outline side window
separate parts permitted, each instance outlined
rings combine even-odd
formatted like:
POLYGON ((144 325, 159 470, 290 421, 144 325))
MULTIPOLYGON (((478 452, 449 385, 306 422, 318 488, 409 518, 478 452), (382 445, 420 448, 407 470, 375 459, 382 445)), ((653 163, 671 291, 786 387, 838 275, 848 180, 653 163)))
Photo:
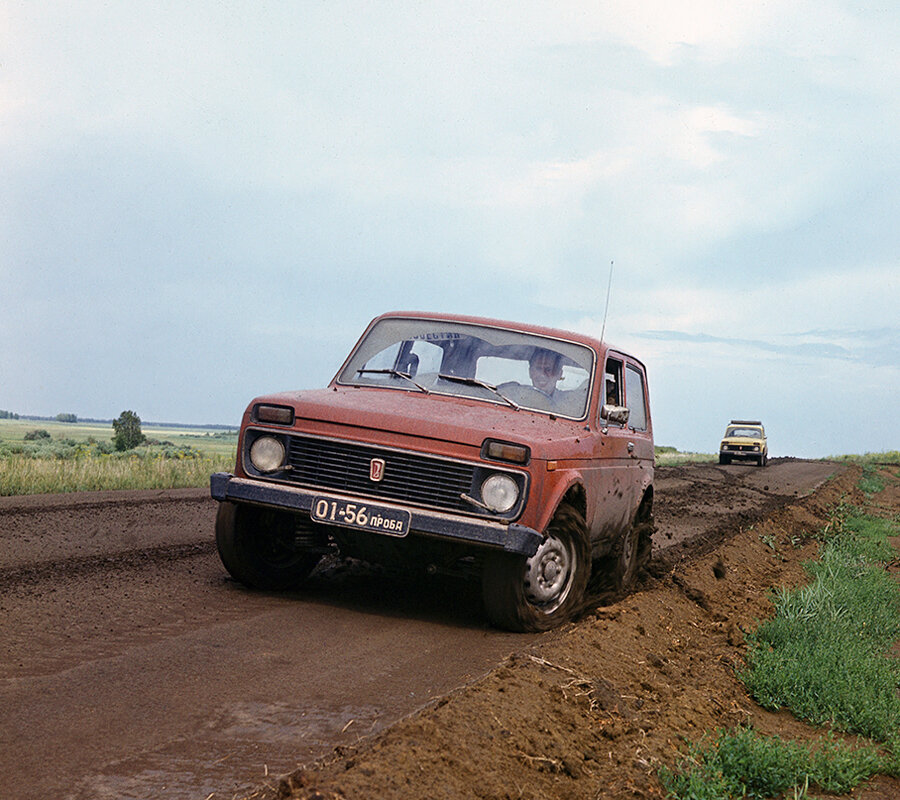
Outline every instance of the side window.
POLYGON ((622 383, 622 362, 611 358, 607 360, 604 378, 604 397, 603 402, 608 405, 614 405, 619 406, 623 404, 622 383))
POLYGON ((629 410, 629 426, 636 430, 647 430, 647 421, 646 406, 643 377, 640 371, 628 364, 625 371, 626 381, 626 394, 629 410))
MULTIPOLYGON (((604 372, 601 405, 601 417, 602 415, 602 406, 622 406, 624 403, 623 380, 623 365, 620 360, 612 358, 608 358, 604 372)), ((619 423, 609 421, 607 424, 618 425, 619 423)))

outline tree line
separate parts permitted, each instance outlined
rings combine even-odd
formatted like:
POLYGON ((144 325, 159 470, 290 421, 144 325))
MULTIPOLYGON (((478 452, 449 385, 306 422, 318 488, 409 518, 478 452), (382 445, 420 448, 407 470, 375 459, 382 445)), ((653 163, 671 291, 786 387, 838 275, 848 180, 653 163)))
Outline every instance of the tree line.
MULTIPOLYGON (((74 423, 78 422, 78 418, 76 414, 70 413, 58 413, 53 419, 59 422, 66 423, 74 423)), ((17 420, 21 418, 19 413, 9 411, 0 409, 0 419, 12 419, 17 420)), ((35 417, 35 419, 51 419, 47 418, 35 417)))

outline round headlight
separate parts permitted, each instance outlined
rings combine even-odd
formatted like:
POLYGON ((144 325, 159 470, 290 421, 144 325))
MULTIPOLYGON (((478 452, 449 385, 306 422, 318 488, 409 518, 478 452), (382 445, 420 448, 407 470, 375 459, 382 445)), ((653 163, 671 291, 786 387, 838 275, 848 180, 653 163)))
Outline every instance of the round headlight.
POLYGON ((518 500, 519 491, 515 481, 510 476, 503 474, 493 474, 484 481, 481 488, 482 500, 489 509, 498 513, 503 513, 511 510, 518 500))
POLYGON ((250 460, 255 469, 264 473, 277 470, 283 465, 285 456, 285 448, 280 440, 271 436, 262 436, 254 441, 250 449, 250 460))

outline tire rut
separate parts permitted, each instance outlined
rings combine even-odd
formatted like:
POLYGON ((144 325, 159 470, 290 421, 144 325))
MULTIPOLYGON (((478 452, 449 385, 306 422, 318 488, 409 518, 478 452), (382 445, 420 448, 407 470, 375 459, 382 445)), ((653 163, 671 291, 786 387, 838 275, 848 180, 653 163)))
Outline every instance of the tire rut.
POLYGON ((0 569, 0 590, 4 590, 39 584, 45 581, 58 581, 62 578, 75 578, 96 573, 125 572, 145 569, 148 565, 175 562, 200 555, 211 554, 215 551, 215 542, 209 541, 159 546, 101 555, 70 558, 46 562, 36 565, 4 569, 0 569))

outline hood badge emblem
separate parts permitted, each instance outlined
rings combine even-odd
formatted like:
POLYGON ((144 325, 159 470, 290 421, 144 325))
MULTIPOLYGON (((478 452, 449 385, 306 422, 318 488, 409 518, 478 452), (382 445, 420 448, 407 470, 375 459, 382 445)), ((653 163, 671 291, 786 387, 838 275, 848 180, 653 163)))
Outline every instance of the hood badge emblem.
POLYGON ((385 472, 386 462, 382 459, 378 458, 374 458, 370 460, 369 477, 372 482, 379 482, 383 480, 385 472))

